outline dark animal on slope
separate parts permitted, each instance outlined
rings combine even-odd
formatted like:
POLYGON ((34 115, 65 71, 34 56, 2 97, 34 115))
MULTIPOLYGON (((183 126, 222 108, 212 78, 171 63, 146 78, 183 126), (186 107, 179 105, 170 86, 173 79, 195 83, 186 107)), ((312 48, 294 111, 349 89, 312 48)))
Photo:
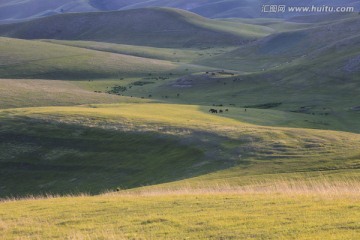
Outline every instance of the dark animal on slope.
POLYGON ((217 113, 219 112, 215 109, 210 109, 209 112, 212 113, 217 113))

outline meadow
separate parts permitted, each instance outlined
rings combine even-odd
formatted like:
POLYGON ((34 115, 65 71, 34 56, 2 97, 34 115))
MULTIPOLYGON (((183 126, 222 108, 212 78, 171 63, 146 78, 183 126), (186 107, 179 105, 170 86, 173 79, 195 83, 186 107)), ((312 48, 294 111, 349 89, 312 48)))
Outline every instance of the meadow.
POLYGON ((334 197, 302 194, 250 193, 237 194, 231 193, 216 193, 211 192, 199 194, 161 194, 153 196, 115 195, 105 195, 94 197, 85 196, 42 199, 29 199, 18 201, 5 201, 0 204, 0 213, 1 217, 0 228, 3 238, 8 239, 138 239, 286 239, 357 239, 359 235, 359 209, 358 198, 340 196, 334 197))
MULTIPOLYGON (((338 16, 300 17, 292 19, 236 18, 236 11, 246 12, 246 6, 239 6, 232 1, 224 1, 202 6, 192 7, 193 11, 225 18, 209 19, 183 10, 167 8, 150 8, 115 11, 65 13, 22 21, 0 26, 0 239, 358 239, 360 235, 360 173, 359 40, 359 16, 354 14, 338 16)), ((79 9, 111 10, 115 5, 101 5, 98 1, 80 2, 79 9)), ((140 6, 159 3, 139 2, 140 6)), ((11 9, 24 5, 18 1, 11 9)), ((183 1, 176 1, 179 7, 184 7, 183 1)))

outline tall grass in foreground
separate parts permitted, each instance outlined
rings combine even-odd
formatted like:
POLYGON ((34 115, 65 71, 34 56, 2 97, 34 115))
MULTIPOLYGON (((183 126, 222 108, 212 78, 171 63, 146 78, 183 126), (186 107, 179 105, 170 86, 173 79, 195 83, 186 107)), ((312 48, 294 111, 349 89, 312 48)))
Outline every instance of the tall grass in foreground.
MULTIPOLYGON (((173 186, 164 184, 133 189, 118 189, 117 191, 109 190, 100 195, 107 196, 155 196, 178 195, 201 195, 224 194, 246 195, 259 194, 297 195, 315 195, 329 197, 343 197, 360 198, 360 183, 358 179, 346 178, 334 180, 330 180, 323 177, 322 179, 300 180, 296 180, 282 179, 269 182, 263 181, 255 181, 251 184, 243 186, 234 185, 226 181, 218 181, 216 184, 203 182, 189 183, 189 182, 179 185, 173 186)), ((79 197, 90 197, 90 193, 72 194, 61 195, 48 193, 50 194, 38 195, 30 195, 22 198, 10 197, 0 199, 0 202, 9 202, 21 200, 38 200, 79 197)))
POLYGON ((346 178, 339 180, 329 180, 324 177, 323 179, 309 180, 292 180, 284 179, 271 182, 261 181, 255 182, 249 185, 243 186, 237 186, 225 181, 220 181, 215 184, 209 184, 205 182, 202 182, 194 184, 187 183, 179 186, 162 186, 146 187, 130 190, 121 190, 117 192, 107 192, 106 195, 120 195, 124 196, 129 195, 146 196, 169 195, 182 195, 191 194, 195 195, 202 194, 267 194, 312 195, 317 195, 333 197, 338 196, 348 196, 360 198, 360 182, 356 179, 346 178))
POLYGON ((30 199, 18 201, 5 201, 0 203, 0 233, 1 239, 107 239, 207 239, 342 239, 360 239, 360 208, 358 195, 359 183, 350 180, 330 183, 304 182, 279 182, 272 184, 260 183, 256 185, 245 187, 237 187, 219 183, 219 186, 206 186, 195 188, 188 186, 170 189, 146 189, 121 192, 117 194, 111 193, 95 196, 65 197, 47 196, 56 198, 34 200, 30 199))

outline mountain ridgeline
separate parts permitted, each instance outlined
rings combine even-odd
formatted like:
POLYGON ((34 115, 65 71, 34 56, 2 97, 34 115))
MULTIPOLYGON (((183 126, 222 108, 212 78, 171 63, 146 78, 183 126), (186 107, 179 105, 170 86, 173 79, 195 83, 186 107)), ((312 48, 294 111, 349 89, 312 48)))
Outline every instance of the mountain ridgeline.
POLYGON ((2 36, 25 39, 50 39, 73 40, 86 40, 126 44, 137 45, 163 47, 182 47, 219 46, 240 45, 269 34, 269 31, 263 27, 238 24, 207 19, 195 14, 180 10, 161 8, 147 8, 133 10, 110 12, 78 13, 58 15, 34 20, 28 22, 0 25, 0 35, 2 36))
MULTIPOLYGON (((310 15, 315 13, 298 12, 272 13, 265 13, 261 11, 263 4, 280 4, 289 5, 289 1, 285 0, 271 0, 264 2, 252 0, 248 1, 230 0, 198 0, 194 1, 184 0, 154 0, 150 1, 144 0, 91 0, 87 1, 79 0, 59 0, 55 1, 41 0, 29 0, 25 1, 11 0, 4 0, 0 2, 0 23, 7 23, 26 20, 34 18, 72 12, 85 12, 108 11, 113 11, 152 7, 166 7, 182 9, 210 18, 269 18, 267 17, 276 18, 282 17, 291 18, 295 16, 310 15)), ((300 2, 293 2, 290 6, 324 6, 351 6, 355 7, 355 12, 360 9, 360 2, 356 0, 334 0, 330 2, 325 0, 304 0, 300 2)))

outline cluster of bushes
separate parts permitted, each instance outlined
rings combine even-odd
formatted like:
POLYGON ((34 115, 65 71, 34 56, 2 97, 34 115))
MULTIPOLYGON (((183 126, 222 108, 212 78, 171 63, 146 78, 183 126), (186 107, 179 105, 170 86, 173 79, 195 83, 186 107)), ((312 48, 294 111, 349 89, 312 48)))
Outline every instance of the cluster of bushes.
POLYGON ((123 86, 116 85, 112 87, 111 88, 111 89, 107 91, 106 92, 106 93, 111 94, 120 95, 124 92, 127 91, 127 88, 123 86))

